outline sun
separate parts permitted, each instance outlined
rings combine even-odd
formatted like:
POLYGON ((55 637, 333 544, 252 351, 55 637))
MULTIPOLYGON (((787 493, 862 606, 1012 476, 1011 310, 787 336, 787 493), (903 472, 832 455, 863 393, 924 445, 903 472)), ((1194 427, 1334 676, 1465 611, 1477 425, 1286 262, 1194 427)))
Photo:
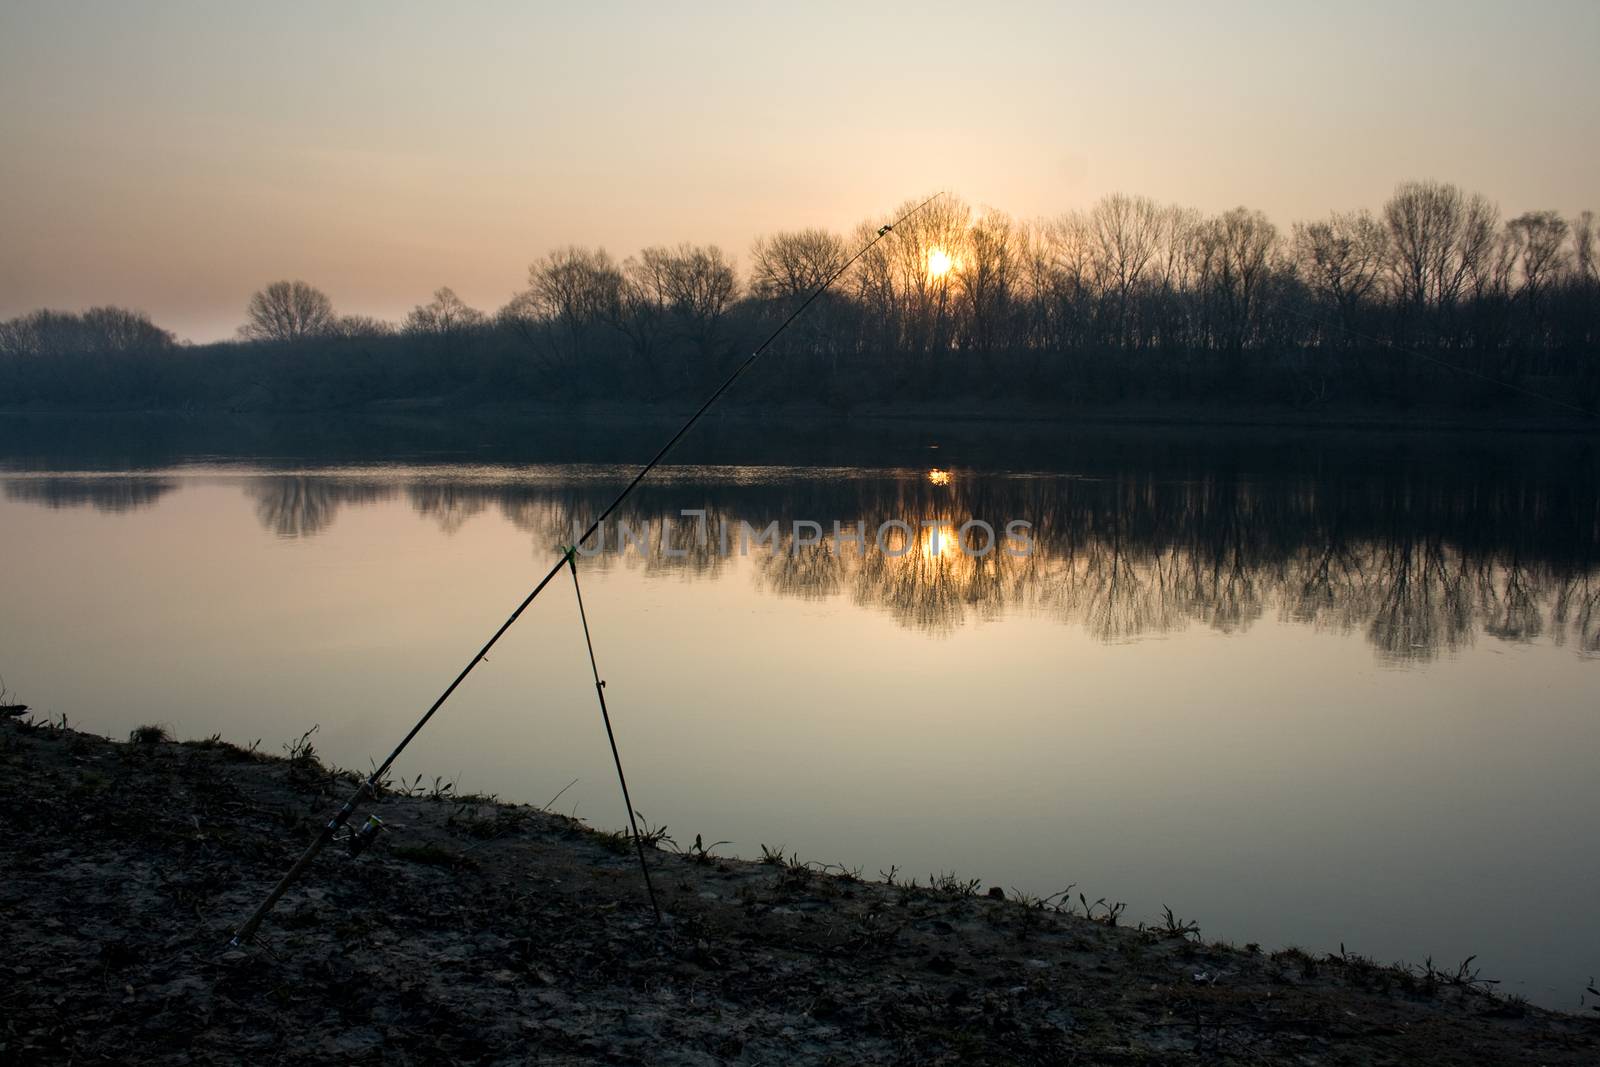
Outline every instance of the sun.
POLYGON ((951 255, 942 248, 935 247, 929 250, 927 257, 927 269, 930 278, 937 279, 947 276, 954 264, 951 255))

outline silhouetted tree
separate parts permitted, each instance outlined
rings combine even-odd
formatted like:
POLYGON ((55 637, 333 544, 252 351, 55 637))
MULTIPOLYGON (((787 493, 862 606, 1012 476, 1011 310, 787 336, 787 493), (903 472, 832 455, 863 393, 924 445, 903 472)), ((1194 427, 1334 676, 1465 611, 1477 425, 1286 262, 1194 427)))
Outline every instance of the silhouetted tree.
POLYGON ((91 308, 82 314, 41 310, 0 323, 0 354, 20 356, 63 356, 79 354, 122 354, 153 351, 171 347, 175 340, 171 333, 154 325, 145 313, 109 306, 91 308))
POLYGON ((1294 225, 1294 241, 1299 271, 1313 293, 1348 326, 1354 326, 1356 311, 1378 294, 1388 254, 1388 233, 1368 211, 1334 213, 1325 221, 1294 225))
POLYGON ((393 323, 371 316, 361 315, 344 315, 337 318, 329 331, 329 335, 346 338, 371 338, 391 336, 397 332, 393 323))
POLYGON ((651 280, 650 285, 663 304, 680 322, 687 333, 703 345, 710 344, 718 325, 727 312, 737 292, 737 279, 731 264, 717 246, 695 246, 684 244, 673 249, 647 248, 639 255, 644 275, 651 280))
POLYGON ((292 341, 333 334, 336 324, 332 304, 326 294, 302 281, 277 281, 252 295, 246 309, 247 321, 240 329, 240 336, 251 340, 292 341))
POLYGON ((1213 311, 1217 342, 1237 360, 1242 354, 1259 317, 1260 301, 1278 246, 1277 230, 1261 212, 1239 207, 1209 221, 1202 229, 1202 282, 1213 311))
POLYGON ((407 317, 404 326, 405 332, 440 337, 455 337, 481 326, 487 321, 487 316, 482 312, 468 306, 448 287, 441 287, 434 292, 432 302, 414 307, 407 317))
POLYGON ((615 327, 622 311, 623 274, 604 250, 569 246, 553 251, 529 266, 528 287, 500 312, 500 320, 519 337, 547 371, 559 377, 575 372, 602 330, 615 327))
POLYGON ((1433 342, 1447 341, 1453 315, 1470 282, 1477 277, 1480 288, 1493 271, 1498 211, 1481 196, 1465 194, 1452 184, 1434 182, 1404 182, 1383 209, 1390 240, 1388 270, 1402 314, 1414 322, 1431 317, 1435 334, 1433 342))
POLYGON ((1130 304, 1159 248, 1163 219, 1159 207, 1149 198, 1115 194, 1100 201, 1088 215, 1088 234, 1094 254, 1095 280, 1101 291, 1115 297, 1115 333, 1117 343, 1124 348, 1130 347, 1130 304))
POLYGON ((786 231, 757 239, 752 246, 750 288, 752 295, 762 299, 798 298, 809 294, 820 286, 844 264, 849 256, 841 237, 821 229, 812 228, 798 231, 786 231))
POLYGON ((967 321, 966 344, 987 356, 1000 344, 1006 317, 1010 307, 1017 265, 1012 220, 999 211, 987 211, 972 224, 965 242, 965 254, 955 271, 967 321))

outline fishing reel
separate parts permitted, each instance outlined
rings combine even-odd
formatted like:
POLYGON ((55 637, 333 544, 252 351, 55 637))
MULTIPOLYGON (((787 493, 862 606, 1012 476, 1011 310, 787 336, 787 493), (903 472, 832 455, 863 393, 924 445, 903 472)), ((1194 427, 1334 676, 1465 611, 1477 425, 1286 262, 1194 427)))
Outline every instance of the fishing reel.
POLYGON ((360 828, 350 830, 344 840, 352 858, 357 857, 371 845, 385 828, 383 821, 375 815, 369 815, 366 820, 360 828))

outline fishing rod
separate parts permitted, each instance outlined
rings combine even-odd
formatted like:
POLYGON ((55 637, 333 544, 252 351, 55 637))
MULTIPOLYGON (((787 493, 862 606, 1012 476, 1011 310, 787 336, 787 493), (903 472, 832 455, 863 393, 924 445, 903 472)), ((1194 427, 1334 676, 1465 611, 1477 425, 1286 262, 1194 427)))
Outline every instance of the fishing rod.
MULTIPOLYGON (((943 194, 941 190, 879 228, 873 237, 830 275, 771 332, 735 369, 651 458, 583 533, 529 592, 390 753, 356 789, 354 793, 330 819, 256 909, 236 930, 229 945, 236 948, 251 940, 266 916, 327 844, 346 826, 362 801, 377 794, 382 777, 412 741, 534 601, 569 562, 573 553, 584 545, 621 504, 728 389, 759 359, 784 331, 858 261, 902 223, 917 214, 943 194)), ((383 823, 374 817, 348 839, 354 855, 373 840, 383 823)))

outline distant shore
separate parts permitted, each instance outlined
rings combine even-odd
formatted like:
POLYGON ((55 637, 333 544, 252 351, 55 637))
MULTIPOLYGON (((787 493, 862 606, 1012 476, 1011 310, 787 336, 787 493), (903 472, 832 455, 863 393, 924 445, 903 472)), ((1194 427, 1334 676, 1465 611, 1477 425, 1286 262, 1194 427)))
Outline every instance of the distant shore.
MULTIPOLYGON (((1470 411, 1455 407, 1292 407, 1258 404, 1233 406, 1156 404, 1095 404, 1068 406, 1006 402, 984 403, 829 406, 812 403, 777 404, 745 403, 733 397, 708 413, 713 420, 724 422, 822 422, 841 425, 908 424, 1026 426, 1032 428, 1081 429, 1137 427, 1188 429, 1288 430, 1423 433, 1535 433, 1592 436, 1600 434, 1600 419, 1537 409, 1470 411)), ((77 418, 152 418, 214 421, 351 419, 372 422, 413 419, 625 423, 686 418, 698 403, 637 404, 584 401, 557 404, 543 403, 458 402, 447 397, 379 401, 335 407, 158 408, 74 406, 0 406, 0 420, 71 420, 77 418)))
POLYGON ((352 775, 325 767, 305 745, 284 760, 213 740, 175 744, 153 727, 120 744, 46 722, 0 722, 0 895, 1 965, 0 1059, 11 1062, 294 1063, 490 1062, 1103 1063, 1593 1063, 1600 1059, 1600 1019, 1553 1013, 1496 994, 1470 967, 1389 968, 1355 956, 1208 943, 1197 928, 1172 914, 1150 925, 1083 899, 1026 900, 953 876, 885 883, 769 850, 763 863, 723 857, 710 848, 655 839, 649 856, 666 923, 655 927, 629 839, 542 810, 458 795, 439 782, 369 804, 390 829, 359 859, 330 847, 267 921, 260 946, 229 951, 228 936, 352 787, 352 775))

